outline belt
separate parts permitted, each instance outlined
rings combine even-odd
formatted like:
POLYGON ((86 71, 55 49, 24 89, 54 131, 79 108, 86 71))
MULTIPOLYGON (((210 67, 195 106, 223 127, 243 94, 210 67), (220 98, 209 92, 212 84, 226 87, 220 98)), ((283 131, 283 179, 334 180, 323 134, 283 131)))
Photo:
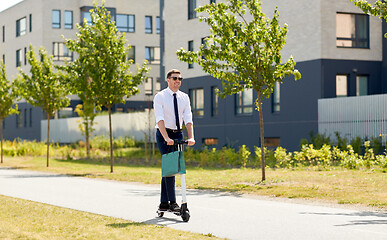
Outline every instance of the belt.
POLYGON ((166 129, 167 132, 178 133, 182 132, 182 130, 175 130, 167 128, 166 129))

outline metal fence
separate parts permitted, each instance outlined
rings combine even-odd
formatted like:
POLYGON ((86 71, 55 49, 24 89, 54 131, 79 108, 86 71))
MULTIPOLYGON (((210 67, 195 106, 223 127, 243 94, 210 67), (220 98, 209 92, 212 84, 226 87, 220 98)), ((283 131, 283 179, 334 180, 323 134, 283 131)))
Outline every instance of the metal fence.
POLYGON ((331 137, 335 136, 335 132, 339 132, 341 137, 351 140, 357 137, 361 137, 362 139, 374 137, 383 137, 383 143, 387 136, 387 94, 381 95, 373 95, 353 97, 347 97, 327 99, 318 99, 318 130, 320 134, 331 137))

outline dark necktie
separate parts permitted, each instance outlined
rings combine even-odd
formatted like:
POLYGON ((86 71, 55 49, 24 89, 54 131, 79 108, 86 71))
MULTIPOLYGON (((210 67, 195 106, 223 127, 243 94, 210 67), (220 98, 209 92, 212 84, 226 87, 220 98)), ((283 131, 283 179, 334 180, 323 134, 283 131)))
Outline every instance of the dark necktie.
POLYGON ((179 119, 178 111, 177 98, 176 93, 173 93, 174 99, 174 109, 176 122, 177 130, 180 130, 180 126, 179 119))

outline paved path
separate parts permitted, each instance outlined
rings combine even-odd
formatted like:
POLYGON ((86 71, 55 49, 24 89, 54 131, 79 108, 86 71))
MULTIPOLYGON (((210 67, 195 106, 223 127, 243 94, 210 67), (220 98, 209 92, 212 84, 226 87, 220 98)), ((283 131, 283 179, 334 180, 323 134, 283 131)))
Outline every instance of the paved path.
POLYGON ((387 214, 301 204, 247 198, 227 193, 219 193, 190 190, 187 195, 191 218, 188 223, 183 223, 180 217, 166 213, 163 218, 158 218, 155 213, 159 200, 159 186, 93 179, 10 169, 0 168, 0 194, 93 213, 146 223, 162 225, 177 229, 206 234, 211 233, 216 236, 231 239, 252 239, 269 240, 284 239, 291 240, 314 239, 387 240, 387 214))

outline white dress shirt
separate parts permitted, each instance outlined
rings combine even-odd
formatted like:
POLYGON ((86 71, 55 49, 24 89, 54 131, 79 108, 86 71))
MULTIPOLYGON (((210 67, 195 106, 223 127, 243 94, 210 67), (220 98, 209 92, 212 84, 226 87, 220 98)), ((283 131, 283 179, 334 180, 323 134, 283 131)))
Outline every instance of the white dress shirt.
MULTIPOLYGON (((173 96, 174 92, 168 87, 156 94, 153 101, 154 105, 154 110, 156 122, 156 128, 158 128, 157 123, 164 119, 165 127, 170 129, 177 130, 174 108, 174 98, 173 96)), ((189 96, 185 93, 177 90, 176 94, 178 106, 179 121, 180 125, 180 129, 182 129, 182 124, 184 120, 185 125, 189 123, 193 123, 192 119, 192 115, 189 96)))

